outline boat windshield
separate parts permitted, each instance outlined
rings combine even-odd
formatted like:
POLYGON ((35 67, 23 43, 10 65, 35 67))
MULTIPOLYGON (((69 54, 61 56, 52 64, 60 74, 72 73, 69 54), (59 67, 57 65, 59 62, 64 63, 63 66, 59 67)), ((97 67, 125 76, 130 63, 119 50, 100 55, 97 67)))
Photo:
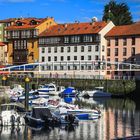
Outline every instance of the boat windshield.
POLYGON ((1 111, 2 111, 15 110, 16 108, 16 106, 14 105, 4 105, 2 106, 1 107, 1 111))
POLYGON ((104 87, 95 87, 95 90, 98 90, 103 91, 104 89, 104 87))
POLYGON ((23 107, 19 105, 9 104, 11 105, 7 104, 3 104, 5 105, 1 105, 0 110, 1 111, 7 111, 10 110, 8 111, 13 110, 20 112, 24 112, 25 111, 24 107, 23 107))

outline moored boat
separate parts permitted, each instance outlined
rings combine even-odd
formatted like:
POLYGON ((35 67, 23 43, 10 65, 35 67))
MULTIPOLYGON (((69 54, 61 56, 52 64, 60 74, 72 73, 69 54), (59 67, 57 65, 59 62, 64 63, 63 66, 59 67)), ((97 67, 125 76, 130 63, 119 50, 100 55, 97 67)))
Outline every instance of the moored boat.
POLYGON ((21 125, 25 125, 25 122, 23 117, 21 113, 18 112, 23 111, 24 111, 24 108, 19 105, 15 103, 11 103, 7 104, 2 104, 1 107, 0 121, 0 125, 3 126, 14 126, 21 125))
POLYGON ((61 97, 76 97, 79 93, 77 90, 76 91, 74 87, 69 87, 67 88, 62 92, 58 95, 61 97))
POLYGON ((40 85, 37 91, 38 91, 39 94, 46 94, 56 96, 58 96, 60 92, 61 92, 66 88, 62 86, 58 86, 53 83, 49 83, 51 84, 40 85))
POLYGON ((39 106, 41 107, 33 107, 31 112, 30 113, 26 113, 25 118, 25 122, 30 125, 34 127, 39 127, 52 126, 64 124, 75 124, 75 123, 77 124, 78 123, 78 119, 76 119, 74 115, 70 114, 63 114, 63 115, 59 113, 55 114, 57 113, 52 113, 47 107, 43 107, 39 106))
POLYGON ((88 91, 83 91, 77 96, 82 97, 95 97, 99 98, 106 97, 111 97, 111 93, 110 93, 104 91, 104 87, 95 87, 94 90, 88 91))

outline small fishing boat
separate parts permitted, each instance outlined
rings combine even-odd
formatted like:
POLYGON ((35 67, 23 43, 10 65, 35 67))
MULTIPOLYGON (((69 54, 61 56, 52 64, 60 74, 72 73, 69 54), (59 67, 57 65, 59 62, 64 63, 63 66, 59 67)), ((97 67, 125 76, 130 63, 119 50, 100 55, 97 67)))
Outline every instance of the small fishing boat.
POLYGON ((95 87, 95 89, 91 91, 83 91, 77 96, 82 97, 95 97, 99 98, 106 97, 111 97, 111 93, 108 93, 104 91, 104 87, 95 87))
POLYGON ((34 127, 51 126, 59 125, 64 124, 71 124, 78 123, 78 120, 76 120, 75 116, 74 116, 70 114, 63 114, 63 116, 59 114, 52 113, 47 107, 43 107, 41 106, 39 107, 33 107, 31 112, 30 113, 26 113, 25 117, 23 118, 25 118, 25 122, 30 125, 34 127))
POLYGON ((46 94, 56 96, 58 96, 60 92, 61 92, 66 88, 62 86, 57 86, 53 83, 49 83, 51 84, 40 85, 37 91, 40 93, 38 94, 46 94))
POLYGON ((1 107, 0 121, 0 125, 3 126, 11 126, 24 125, 25 123, 24 119, 21 114, 22 113, 19 113, 24 111, 24 108, 19 104, 13 103, 9 103, 11 104, 2 104, 1 107))

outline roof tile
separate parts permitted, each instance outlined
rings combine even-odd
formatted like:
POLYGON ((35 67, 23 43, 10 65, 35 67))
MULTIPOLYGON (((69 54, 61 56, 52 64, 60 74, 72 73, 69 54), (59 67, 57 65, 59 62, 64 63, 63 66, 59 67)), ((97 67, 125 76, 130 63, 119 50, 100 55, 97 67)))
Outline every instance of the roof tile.
POLYGON ((140 23, 138 22, 130 25, 116 26, 111 29, 106 35, 106 37, 110 37, 121 36, 125 36, 136 35, 140 35, 140 23))
POLYGON ((55 25, 46 30, 38 36, 56 36, 71 35, 89 34, 95 34, 102 30, 107 24, 106 22, 97 22, 91 23, 87 22, 89 23, 77 23, 61 24, 55 25))

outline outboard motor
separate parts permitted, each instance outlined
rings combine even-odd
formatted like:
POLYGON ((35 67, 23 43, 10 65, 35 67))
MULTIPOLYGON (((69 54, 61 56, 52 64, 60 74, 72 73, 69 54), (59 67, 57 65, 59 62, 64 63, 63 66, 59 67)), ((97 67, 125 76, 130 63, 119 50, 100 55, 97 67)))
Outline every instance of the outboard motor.
POLYGON ((75 119, 75 116, 71 115, 73 114, 68 114, 67 119, 67 121, 71 124, 73 124, 75 119))

